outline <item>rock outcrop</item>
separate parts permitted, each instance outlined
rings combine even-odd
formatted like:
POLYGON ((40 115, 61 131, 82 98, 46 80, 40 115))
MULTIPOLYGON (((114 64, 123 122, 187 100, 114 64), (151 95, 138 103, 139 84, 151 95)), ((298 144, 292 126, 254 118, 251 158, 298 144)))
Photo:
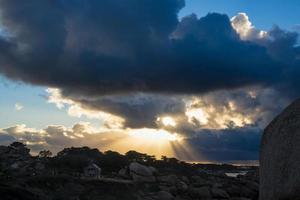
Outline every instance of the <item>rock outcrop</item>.
POLYGON ((145 166, 136 162, 134 162, 129 165, 130 174, 135 182, 155 182, 155 177, 153 176, 154 168, 145 166))
POLYGON ((298 99, 289 106, 267 126, 264 132, 261 145, 260 156, 260 200, 272 200, 291 199, 295 200, 300 199, 300 99, 298 99))
MULTIPOLYGON (((231 177, 217 171, 213 174, 211 169, 208 174, 204 170, 191 169, 191 171, 177 170, 170 165, 165 167, 166 163, 161 167, 161 161, 152 163, 153 167, 148 163, 131 162, 129 166, 125 165, 118 173, 114 172, 103 174, 102 178, 92 179, 82 176, 78 176, 79 168, 70 168, 69 165, 78 166, 77 159, 72 158, 72 162, 68 162, 69 169, 65 170, 65 161, 60 165, 56 157, 44 158, 29 155, 29 150, 26 146, 19 143, 14 143, 9 146, 0 146, 0 199, 13 199, 17 200, 22 199, 45 200, 60 199, 70 200, 79 199, 98 199, 109 200, 113 199, 144 200, 192 200, 196 199, 217 200, 223 199, 234 200, 258 200, 258 185, 256 168, 250 169, 249 173, 235 177, 231 177), (70 171, 73 173, 65 173, 70 171)), ((242 168, 236 167, 236 170, 242 168)))

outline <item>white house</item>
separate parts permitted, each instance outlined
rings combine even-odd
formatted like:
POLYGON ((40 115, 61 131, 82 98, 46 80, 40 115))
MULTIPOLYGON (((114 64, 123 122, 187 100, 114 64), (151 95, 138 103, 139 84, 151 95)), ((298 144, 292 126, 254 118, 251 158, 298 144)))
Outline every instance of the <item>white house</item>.
POLYGON ((99 179, 101 176, 101 168, 95 164, 93 163, 89 164, 84 170, 84 176, 87 178, 99 179))

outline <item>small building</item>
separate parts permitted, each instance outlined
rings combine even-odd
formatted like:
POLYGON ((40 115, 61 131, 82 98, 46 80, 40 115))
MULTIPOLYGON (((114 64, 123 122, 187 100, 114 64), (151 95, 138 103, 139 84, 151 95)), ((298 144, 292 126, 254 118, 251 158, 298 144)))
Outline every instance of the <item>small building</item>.
POLYGON ((89 164, 85 169, 84 167, 84 177, 89 178, 95 179, 99 179, 101 176, 101 168, 97 165, 94 163, 89 164))

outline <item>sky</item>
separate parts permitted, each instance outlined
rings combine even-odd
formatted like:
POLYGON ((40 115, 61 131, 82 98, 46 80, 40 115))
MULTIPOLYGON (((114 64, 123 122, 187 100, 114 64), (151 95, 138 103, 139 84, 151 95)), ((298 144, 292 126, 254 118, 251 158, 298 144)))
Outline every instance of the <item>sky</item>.
POLYGON ((56 153, 65 147, 87 145, 104 151, 110 149, 123 153, 132 149, 151 154, 173 156, 183 160, 203 162, 255 162, 258 158, 260 138, 264 128, 281 110, 299 96, 300 54, 298 35, 300 31, 300 3, 295 0, 287 1, 203 0, 119 1, 87 1, 76 0, 69 2, 61 0, 55 2, 30 0, 25 4, 7 0, 0 0, 0 144, 5 145, 17 140, 26 143, 34 153, 47 148, 56 153))
POLYGON ((204 0, 186 0, 186 6, 181 11, 180 16, 185 16, 191 13, 195 13, 199 16, 203 16, 210 12, 215 12, 222 13, 226 14, 231 17, 235 15, 240 12, 246 13, 251 19, 251 21, 257 28, 262 29, 269 30, 273 25, 277 25, 285 29, 292 30, 299 25, 299 21, 300 13, 299 14, 300 5, 299 1, 295 0, 286 1, 282 0, 266 0, 262 1, 256 0, 249 1, 245 0, 210 0, 212 1, 204 0))

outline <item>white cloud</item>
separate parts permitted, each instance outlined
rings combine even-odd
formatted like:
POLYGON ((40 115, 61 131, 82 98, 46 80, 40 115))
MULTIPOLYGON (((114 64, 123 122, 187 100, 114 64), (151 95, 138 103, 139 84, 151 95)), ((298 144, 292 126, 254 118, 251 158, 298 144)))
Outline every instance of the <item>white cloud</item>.
POLYGON ((267 37, 268 37, 268 33, 265 31, 256 29, 252 24, 248 17, 246 13, 241 13, 243 12, 239 13, 235 16, 231 18, 231 22, 232 26, 240 36, 241 39, 244 40, 251 40, 249 41, 260 39, 267 37))
POLYGON ((71 100, 63 98, 60 90, 56 88, 47 88, 46 91, 49 95, 48 98, 48 103, 51 103, 55 104, 57 108, 61 109, 65 107, 65 104, 71 104, 75 103, 71 100))
MULTIPOLYGON (((183 102, 184 107, 181 112, 172 113, 157 111, 157 115, 154 122, 157 126, 151 126, 151 121, 149 121, 150 126, 138 127, 141 128, 161 128, 180 133, 178 134, 186 135, 187 129, 196 131, 202 129, 225 129, 235 127, 255 126, 263 129, 267 124, 289 101, 285 98, 280 96, 276 90, 270 88, 252 87, 250 88, 243 88, 232 90, 222 90, 208 93, 203 95, 195 96, 181 96, 173 97, 181 100, 177 102, 183 102), (276 99, 276 101, 272 100, 269 99, 276 99)), ((58 89, 49 89, 49 102, 54 103, 60 108, 65 107, 68 114, 71 116, 80 118, 84 116, 90 119, 98 119, 104 124, 101 126, 109 130, 114 129, 119 129, 134 128, 129 126, 125 127, 124 123, 126 119, 109 113, 101 111, 101 107, 93 108, 88 108, 80 103, 75 102, 62 96, 58 89)), ((132 108, 128 105, 127 111, 132 108)))
POLYGON ((76 117, 80 118, 84 116, 90 119, 97 119, 101 121, 106 126, 112 128, 119 128, 123 127, 125 120, 119 116, 113 115, 109 113, 97 110, 93 110, 84 108, 83 107, 80 103, 75 102, 70 99, 64 98, 62 95, 60 90, 56 88, 49 88, 45 91, 49 94, 48 99, 48 103, 52 103, 55 104, 57 108, 61 109, 66 108, 69 116, 76 117))
POLYGON ((124 153, 132 149, 142 152, 145 152, 159 156, 164 155, 173 156, 170 142, 179 142, 180 136, 176 133, 161 129, 149 129, 145 128, 139 129, 132 129, 128 128, 124 129, 114 129, 102 128, 98 129, 93 127, 87 122, 80 122, 75 124, 71 127, 67 127, 59 125, 50 125, 43 129, 28 128, 23 124, 7 128, 0 129, 0 144, 4 144, 7 145, 7 142, 14 140, 20 141, 26 144, 31 149, 33 154, 37 154, 41 150, 48 149, 55 153, 56 153, 66 147, 76 146, 74 147, 83 146, 88 146, 92 148, 98 148, 102 151, 109 150, 115 150, 124 153), (9 135, 12 138, 8 138, 9 135))
MULTIPOLYGON (((188 123, 193 125, 192 129, 196 130, 199 129, 223 129, 232 128, 232 126, 237 127, 254 126, 263 129, 270 121, 277 114, 289 103, 289 99, 282 96, 277 90, 270 88, 253 87, 249 88, 242 88, 234 90, 222 90, 209 93, 204 95, 191 97, 186 97, 184 101, 186 102, 186 110, 185 115, 188 123)), ((178 124, 187 122, 182 121, 178 124)))
MULTIPOLYGON (((188 122, 198 126, 202 128, 213 129, 223 129, 230 128, 230 126, 241 127, 247 126, 255 123, 256 118, 258 114, 254 109, 253 112, 246 113, 242 111, 235 100, 230 98, 226 99, 221 103, 216 101, 216 93, 213 95, 209 95, 201 97, 195 97, 187 102, 186 115, 188 119, 188 122)), ((218 92, 221 96, 220 92, 218 92)))
POLYGON ((15 106, 15 110, 18 111, 22 110, 24 108, 22 104, 18 103, 16 103, 15 106))

